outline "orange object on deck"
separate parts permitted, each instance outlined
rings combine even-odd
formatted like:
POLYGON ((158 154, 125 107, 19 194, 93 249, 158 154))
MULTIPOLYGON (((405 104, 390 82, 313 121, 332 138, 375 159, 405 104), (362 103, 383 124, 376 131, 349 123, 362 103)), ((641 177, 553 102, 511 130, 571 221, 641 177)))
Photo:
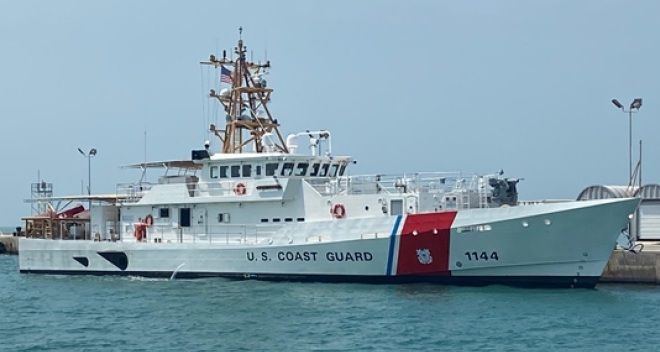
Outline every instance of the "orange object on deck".
POLYGON ((134 235, 138 242, 139 241, 146 240, 147 233, 146 232, 147 228, 147 224, 145 223, 137 223, 136 222, 135 227, 134 235))

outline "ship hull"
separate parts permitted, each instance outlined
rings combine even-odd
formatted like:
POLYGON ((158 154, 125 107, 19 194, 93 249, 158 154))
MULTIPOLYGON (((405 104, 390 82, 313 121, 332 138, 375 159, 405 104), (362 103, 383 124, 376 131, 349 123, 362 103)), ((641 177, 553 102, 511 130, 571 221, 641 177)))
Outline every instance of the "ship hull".
POLYGON ((180 278, 221 277, 245 279, 338 282, 393 283, 427 282, 440 284, 473 285, 503 284, 517 286, 552 287, 595 287, 619 235, 639 201, 635 199, 625 199, 536 205, 491 209, 471 209, 368 219, 343 219, 284 227, 280 232, 250 243, 233 244, 206 242, 184 243, 104 242, 62 240, 20 239, 19 269, 22 273, 109 275, 180 278))
MULTIPOLYGON (((281 282, 281 281, 294 282, 346 283, 381 284, 417 284, 422 283, 459 286, 474 286, 503 285, 517 287, 546 288, 594 288, 600 280, 600 276, 466 276, 452 276, 448 277, 432 276, 398 276, 390 277, 379 275, 331 275, 267 274, 251 273, 253 274, 218 272, 184 272, 176 274, 176 279, 224 278, 231 280, 255 280, 281 282)), ((59 275, 122 276, 168 279, 172 277, 173 271, 122 271, 124 272, 65 270, 21 270, 20 272, 26 274, 59 275)))

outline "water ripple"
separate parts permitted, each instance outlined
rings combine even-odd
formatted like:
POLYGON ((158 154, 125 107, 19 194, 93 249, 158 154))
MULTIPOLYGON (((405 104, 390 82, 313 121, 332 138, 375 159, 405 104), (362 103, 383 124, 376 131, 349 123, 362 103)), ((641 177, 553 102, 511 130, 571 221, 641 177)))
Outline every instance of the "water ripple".
POLYGON ((558 350, 591 351, 655 350, 660 338, 650 334, 630 345, 631 332, 643 332, 655 327, 655 316, 660 315, 660 287, 638 285, 601 285, 595 290, 567 290, 521 289, 498 286, 477 288, 428 285, 388 285, 288 283, 210 279, 169 281, 129 277, 101 277, 26 275, 17 273, 17 257, 0 256, 0 294, 4 299, 0 307, 0 350, 15 351, 187 351, 250 350, 386 351, 415 350, 536 351, 558 350))

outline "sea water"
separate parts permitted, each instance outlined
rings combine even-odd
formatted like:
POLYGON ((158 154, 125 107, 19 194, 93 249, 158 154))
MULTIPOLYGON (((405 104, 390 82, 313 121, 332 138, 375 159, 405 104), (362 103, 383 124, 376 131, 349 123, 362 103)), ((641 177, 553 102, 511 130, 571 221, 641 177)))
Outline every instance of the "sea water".
POLYGON ((500 286, 476 287, 456 287, 425 284, 390 285, 236 281, 219 278, 169 281, 129 277, 57 276, 18 273, 18 257, 2 255, 0 261, 0 351, 261 351, 319 350, 340 351, 433 351, 437 350, 458 351, 654 351, 660 349, 660 286, 600 284, 596 289, 525 289, 500 286))

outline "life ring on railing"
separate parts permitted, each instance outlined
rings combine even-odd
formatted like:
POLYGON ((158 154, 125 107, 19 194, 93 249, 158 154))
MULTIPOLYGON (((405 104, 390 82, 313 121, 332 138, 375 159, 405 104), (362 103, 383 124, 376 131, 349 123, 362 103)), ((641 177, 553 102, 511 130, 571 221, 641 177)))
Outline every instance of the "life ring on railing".
POLYGON ((346 210, 343 204, 338 204, 340 203, 336 204, 331 208, 331 214, 332 214, 334 218, 340 219, 345 217, 346 215, 346 210))
POLYGON ((246 185, 243 183, 237 183, 233 189, 235 194, 240 196, 241 195, 245 195, 247 190, 246 185))
POLYGON ((149 214, 145 217, 144 222, 149 227, 153 225, 154 221, 153 216, 150 214, 149 214))

